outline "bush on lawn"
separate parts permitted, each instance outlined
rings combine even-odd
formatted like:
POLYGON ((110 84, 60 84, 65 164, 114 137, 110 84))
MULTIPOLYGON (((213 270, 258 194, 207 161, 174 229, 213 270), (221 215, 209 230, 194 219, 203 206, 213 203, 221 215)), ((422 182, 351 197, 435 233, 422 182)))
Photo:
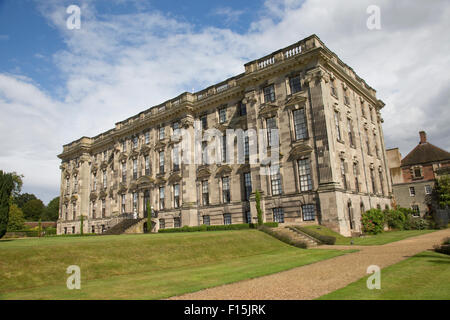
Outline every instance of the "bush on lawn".
POLYGON ((389 228, 394 229, 400 230, 404 230, 405 226, 406 217, 404 213, 402 211, 398 210, 391 209, 389 210, 385 210, 384 213, 385 217, 385 221, 389 227, 389 228))
POLYGON ((371 209, 362 214, 362 216, 361 221, 364 233, 373 234, 375 234, 382 233, 384 229, 385 219, 383 212, 379 209, 371 209))
POLYGON ((209 231, 233 230, 235 230, 250 229, 250 224, 232 224, 230 225, 205 225, 189 227, 190 226, 184 226, 180 228, 176 228, 160 229, 157 231, 160 233, 167 233, 188 232, 209 231))
POLYGON ((279 233, 273 230, 273 229, 263 225, 258 228, 258 230, 259 230, 266 233, 279 240, 293 246, 300 248, 306 249, 308 244, 304 241, 291 239, 290 237, 279 233))
POLYGON ((321 243, 330 245, 334 245, 336 241, 336 237, 332 236, 323 235, 312 230, 307 228, 295 226, 294 228, 308 235, 317 240, 321 243))
POLYGON ((450 255, 450 237, 448 237, 444 239, 441 245, 438 245, 434 247, 435 252, 441 253, 445 254, 450 255))

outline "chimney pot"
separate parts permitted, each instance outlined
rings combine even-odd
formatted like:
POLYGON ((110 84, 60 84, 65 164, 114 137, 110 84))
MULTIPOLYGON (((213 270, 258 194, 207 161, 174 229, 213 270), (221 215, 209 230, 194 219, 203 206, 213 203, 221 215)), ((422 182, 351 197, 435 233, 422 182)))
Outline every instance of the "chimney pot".
POLYGON ((428 142, 427 141, 426 133, 425 131, 421 131, 419 132, 420 138, 420 144, 428 142))

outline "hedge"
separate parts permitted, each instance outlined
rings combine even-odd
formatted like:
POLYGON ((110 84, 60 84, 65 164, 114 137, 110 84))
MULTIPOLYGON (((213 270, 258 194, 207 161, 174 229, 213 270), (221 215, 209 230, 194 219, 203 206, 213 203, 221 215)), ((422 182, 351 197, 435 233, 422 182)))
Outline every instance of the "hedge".
POLYGON ((281 234, 275 231, 268 227, 263 225, 264 226, 259 227, 258 230, 262 231, 283 242, 296 247, 306 249, 308 246, 306 242, 304 241, 291 239, 289 236, 281 234))
POLYGON ((334 245, 336 241, 336 237, 332 236, 323 235, 318 233, 313 230, 302 227, 295 226, 294 228, 308 235, 317 240, 321 243, 330 245, 334 245))
MULTIPOLYGON (((180 228, 175 228, 159 229, 157 233, 166 233, 189 232, 213 231, 233 230, 254 229, 258 228, 257 224, 231 224, 229 225, 211 225, 191 226, 193 227, 188 226, 184 226, 180 228)), ((269 228, 278 226, 278 222, 267 222, 269 223, 264 223, 264 227, 265 226, 269 228)))

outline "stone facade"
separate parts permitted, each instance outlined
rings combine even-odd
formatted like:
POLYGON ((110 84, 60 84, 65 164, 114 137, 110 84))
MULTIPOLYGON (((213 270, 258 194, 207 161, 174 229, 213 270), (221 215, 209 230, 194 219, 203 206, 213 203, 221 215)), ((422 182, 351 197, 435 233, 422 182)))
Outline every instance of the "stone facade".
MULTIPOLYGON (((264 212, 264 221, 277 221, 287 223, 319 223, 330 227, 344 235, 359 232, 361 211, 376 207, 389 207, 392 190, 390 174, 387 166, 380 111, 385 104, 376 98, 376 92, 361 79, 314 35, 257 60, 245 64, 245 72, 196 93, 186 93, 116 124, 115 128, 92 138, 83 137, 63 147, 61 170, 61 204, 58 233, 80 232, 80 215, 86 216, 84 232, 100 232, 111 227, 126 215, 146 216, 146 202, 150 202, 155 222, 154 229, 205 224, 217 225, 233 223, 257 222, 257 216, 254 191, 258 189, 262 195, 261 206, 264 212), (261 169, 267 164, 248 161, 244 163, 192 164, 182 163, 176 165, 173 155, 177 145, 171 138, 180 127, 194 136, 196 120, 208 128, 215 128, 222 132, 228 129, 254 130, 276 128, 279 134, 280 168, 279 174, 263 175, 261 169)), ((251 142, 249 148, 261 148, 260 144, 251 142)))
POLYGON ((442 175, 450 173, 450 153, 435 146, 428 142, 425 131, 419 131, 420 142, 403 160, 397 148, 387 150, 388 162, 391 174, 395 204, 401 207, 413 209, 418 216, 424 216, 428 211, 427 198, 431 193, 437 178, 442 175))

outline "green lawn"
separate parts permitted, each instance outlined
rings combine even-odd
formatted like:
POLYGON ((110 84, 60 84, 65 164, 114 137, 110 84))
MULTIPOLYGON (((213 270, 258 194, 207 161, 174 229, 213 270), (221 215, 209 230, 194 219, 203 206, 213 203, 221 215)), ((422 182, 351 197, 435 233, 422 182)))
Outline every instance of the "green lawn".
POLYGON ((404 299, 419 300, 450 300, 450 256, 430 251, 426 251, 391 266, 385 268, 381 270, 381 289, 375 289, 369 290, 366 285, 367 276, 343 288, 318 298, 324 300, 370 300, 374 299, 379 300, 400 300, 404 299))
POLYGON ((199 232, 170 234, 154 234, 88 237, 55 237, 51 238, 6 240, 0 241, 0 299, 158 299, 246 279, 274 273, 340 255, 348 251, 309 249, 300 249, 285 244, 257 230, 199 232), (66 268, 70 265, 78 265, 81 269, 81 290, 67 290, 66 285, 66 268))
POLYGON ((369 235, 362 237, 345 237, 334 231, 323 226, 312 225, 310 226, 305 226, 305 228, 310 229, 314 231, 323 235, 332 236, 336 237, 336 245, 350 245, 353 239, 354 245, 381 245, 392 242, 402 240, 407 238, 421 235, 432 232, 437 230, 414 230, 392 231, 384 232, 380 234, 374 235, 369 235))

